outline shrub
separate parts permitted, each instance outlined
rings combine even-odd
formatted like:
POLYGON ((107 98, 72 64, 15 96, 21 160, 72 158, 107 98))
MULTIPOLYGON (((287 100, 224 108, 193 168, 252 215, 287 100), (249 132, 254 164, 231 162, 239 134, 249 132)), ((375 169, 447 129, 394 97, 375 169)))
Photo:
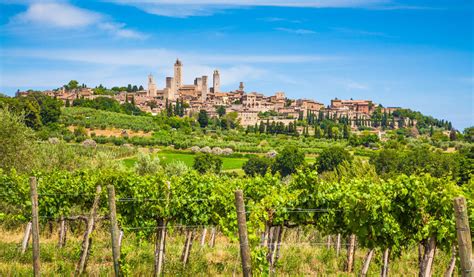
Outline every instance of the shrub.
POLYGON ((201 154, 197 154, 194 160, 193 168, 199 172, 202 173, 211 172, 215 173, 219 173, 222 167, 222 159, 217 156, 213 155, 209 153, 205 153, 201 154))
POLYGON ((198 146, 192 146, 190 149, 191 152, 195 153, 200 152, 200 147, 198 146))
POLYGON ((272 166, 272 172, 279 172, 284 177, 293 173, 301 166, 304 165, 305 159, 305 155, 300 149, 295 146, 287 146, 280 153, 276 155, 275 161, 272 166))
POLYGON ((140 152, 138 155, 138 157, 137 161, 135 165, 135 169, 136 173, 141 175, 154 174, 161 170, 160 160, 158 157, 154 157, 154 158, 150 155, 145 154, 140 152))
POLYGON ((98 145, 97 144, 94 140, 90 139, 85 139, 87 140, 83 141, 82 145, 86 147, 89 147, 94 148, 98 145))
POLYGON ((227 155, 225 156, 231 155, 233 154, 233 150, 230 148, 225 148, 223 149, 222 150, 222 155, 227 155))
POLYGON ((248 159, 243 165, 242 169, 243 169, 246 175, 251 176, 259 175, 264 176, 269 168, 271 168, 273 162, 273 158, 263 157, 254 156, 248 159))
POLYGON ((183 161, 173 161, 173 162, 166 164, 164 168, 165 173, 169 176, 181 176, 187 173, 190 169, 183 161))
POLYGON ((31 129, 28 128, 24 123, 24 119, 20 116, 15 115, 6 109, 0 109, 0 168, 7 169, 15 168, 20 171, 27 170, 31 162, 32 154, 32 142, 34 139, 34 135, 31 129))
POLYGON ((332 146, 323 150, 318 160, 318 172, 321 173, 327 171, 331 171, 344 161, 352 161, 352 157, 350 153, 343 148, 338 146, 332 146))

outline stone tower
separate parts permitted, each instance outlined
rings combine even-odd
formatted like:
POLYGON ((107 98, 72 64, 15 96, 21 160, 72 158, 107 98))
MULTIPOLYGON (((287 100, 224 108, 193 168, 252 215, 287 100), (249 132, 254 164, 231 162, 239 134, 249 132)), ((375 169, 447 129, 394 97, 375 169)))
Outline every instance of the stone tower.
POLYGON ((201 98, 202 102, 205 102, 207 100, 207 96, 209 91, 208 84, 208 76, 202 76, 202 85, 201 98))
POLYGON ((176 85, 175 81, 173 77, 166 77, 166 89, 165 87, 166 92, 164 98, 170 100, 175 100, 176 98, 176 85))
POLYGON ((244 91, 244 83, 242 82, 240 82, 239 89, 239 91, 244 91))
POLYGON ((148 76, 148 92, 147 90, 148 96, 152 97, 156 97, 156 84, 155 84, 153 76, 150 73, 148 76))
POLYGON ((178 59, 177 59, 174 65, 174 73, 175 87, 177 91, 182 85, 182 62, 178 59))
POLYGON ((194 85, 196 86, 196 90, 198 91, 202 91, 202 79, 201 77, 197 77, 196 79, 195 77, 194 85))
POLYGON ((220 92, 220 75, 218 70, 214 70, 213 77, 213 92, 215 93, 220 92))

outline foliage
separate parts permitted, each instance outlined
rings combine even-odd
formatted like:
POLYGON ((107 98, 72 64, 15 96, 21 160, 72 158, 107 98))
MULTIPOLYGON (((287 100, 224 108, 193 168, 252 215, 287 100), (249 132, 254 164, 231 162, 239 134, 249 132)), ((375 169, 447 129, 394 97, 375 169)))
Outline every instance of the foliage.
POLYGON ((266 174, 269 169, 271 169, 273 162, 272 158, 264 157, 254 156, 250 158, 243 164, 242 168, 244 171, 246 175, 251 176, 260 175, 262 176, 266 174))
POLYGON ((199 114, 198 115, 198 120, 197 120, 201 128, 204 128, 208 126, 209 120, 207 112, 204 110, 200 110, 199 114))
POLYGON ((58 122, 61 114, 61 110, 62 102, 58 100, 41 93, 35 92, 36 93, 31 93, 24 97, 16 97, 12 98, 0 96, 0 107, 7 108, 13 112, 24 117, 24 122, 29 127, 38 130, 44 125, 52 124, 58 122))
POLYGON ((161 170, 160 159, 157 157, 153 157, 150 155, 145 154, 141 152, 139 152, 137 160, 137 162, 135 165, 135 171, 140 175, 155 174, 159 171, 161 170))
POLYGON ((324 150, 323 150, 318 159, 318 172, 321 173, 327 171, 331 171, 335 169, 338 165, 345 161, 352 161, 352 157, 350 153, 346 150, 344 148, 335 146, 336 147, 330 147, 324 150))
POLYGON ((185 175, 188 171, 189 173, 190 169, 183 161, 178 160, 166 164, 164 167, 165 174, 169 176, 180 176, 185 175))
POLYGON ((202 173, 210 172, 219 173, 222 167, 222 163, 223 163, 221 158, 215 155, 213 155, 209 153, 200 153, 195 156, 194 161, 193 168, 197 171, 201 173, 202 173))
POLYGON ((293 173, 305 163, 304 154, 301 150, 296 147, 292 146, 287 146, 279 153, 278 153, 272 166, 273 172, 279 172, 283 176, 289 175, 293 173))
POLYGON ((32 140, 34 140, 34 135, 31 129, 25 126, 23 117, 14 114, 4 108, 0 108, 0 168, 7 170, 13 169, 13 168, 19 171, 26 171, 31 168, 31 161, 33 149, 32 140))
POLYGON ((72 106, 77 107, 84 107, 107 111, 111 112, 122 113, 132 115, 144 115, 145 113, 143 112, 136 106, 132 103, 128 102, 121 104, 116 100, 112 98, 103 96, 104 97, 99 97, 92 99, 84 99, 82 98, 73 100, 72 106))

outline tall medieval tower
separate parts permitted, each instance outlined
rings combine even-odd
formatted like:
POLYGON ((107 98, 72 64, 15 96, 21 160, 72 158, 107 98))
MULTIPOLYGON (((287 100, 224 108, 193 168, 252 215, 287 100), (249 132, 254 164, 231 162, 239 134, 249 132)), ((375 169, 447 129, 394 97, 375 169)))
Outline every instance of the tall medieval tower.
POLYGON ((215 93, 220 92, 220 75, 218 70, 214 70, 213 77, 213 92, 215 93))
POLYGON ((177 59, 175 64, 174 65, 174 76, 175 86, 176 90, 180 90, 179 89, 182 85, 182 62, 178 59, 177 59))
POLYGON ((166 82, 165 93, 164 98, 170 100, 175 100, 176 90, 176 83, 173 77, 166 77, 166 82))
POLYGON ((201 98, 202 102, 205 102, 207 100, 208 90, 209 92, 208 85, 208 76, 202 76, 202 85, 201 98))
POLYGON ((157 91, 153 76, 150 74, 149 73, 148 80, 148 96, 152 97, 156 97, 156 93, 157 91))

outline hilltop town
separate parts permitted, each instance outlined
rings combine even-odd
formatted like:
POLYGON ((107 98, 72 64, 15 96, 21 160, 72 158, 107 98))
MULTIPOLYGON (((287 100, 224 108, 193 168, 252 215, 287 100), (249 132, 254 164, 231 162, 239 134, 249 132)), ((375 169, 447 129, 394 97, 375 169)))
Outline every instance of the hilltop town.
MULTIPOLYGON (((76 99, 94 99, 100 97, 108 97, 113 98, 122 104, 133 99, 133 103, 143 111, 153 114, 158 114, 168 106, 180 101, 186 105, 186 114, 190 115, 205 110, 211 117, 217 115, 216 107, 223 106, 227 112, 236 112, 242 126, 254 125, 260 122, 263 117, 277 123, 287 124, 297 119, 306 119, 310 116, 337 119, 343 118, 354 130, 357 126, 372 127, 378 127, 371 118, 376 109, 381 114, 390 114, 400 108, 394 107, 383 107, 370 100, 343 100, 335 98, 327 107, 322 103, 312 99, 290 99, 286 97, 285 93, 280 91, 270 96, 254 91, 246 91, 244 83, 240 82, 239 87, 233 91, 221 91, 221 78, 219 70, 214 70, 211 87, 209 83, 209 77, 205 75, 195 78, 193 84, 184 84, 183 79, 184 65, 178 58, 174 65, 174 77, 165 77, 165 88, 158 88, 153 75, 148 75, 148 85, 146 89, 142 87, 131 92, 125 90, 116 92, 110 95, 98 93, 97 89, 89 88, 84 85, 77 88, 69 88, 65 85, 60 89, 42 92, 65 102, 72 102, 76 99)), ((26 95, 30 92, 17 92, 17 96, 26 95)), ((395 121, 392 128, 398 128, 399 122, 395 121)))

